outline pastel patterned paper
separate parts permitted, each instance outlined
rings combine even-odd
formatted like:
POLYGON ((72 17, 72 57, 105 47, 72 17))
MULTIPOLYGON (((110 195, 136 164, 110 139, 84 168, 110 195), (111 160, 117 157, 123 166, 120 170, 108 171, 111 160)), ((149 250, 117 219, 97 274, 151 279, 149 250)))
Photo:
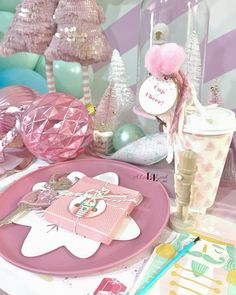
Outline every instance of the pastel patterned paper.
MULTIPOLYGON (((235 247, 223 244, 212 243, 202 239, 180 262, 171 270, 167 274, 160 283, 159 288, 165 284, 167 294, 174 294, 189 295, 190 293, 203 295, 208 294, 224 294, 233 295, 236 285, 233 278, 236 270, 235 257, 235 247)), ((185 235, 180 235, 178 239, 172 243, 177 252, 191 239, 191 236, 185 235)), ((152 294, 158 294, 157 292, 152 294)))
MULTIPOLYGON (((236 248, 232 245, 226 243, 222 241, 213 240, 203 237, 196 245, 157 282, 150 291, 145 294, 150 295, 162 294, 161 290, 165 290, 165 295, 189 295, 193 294, 198 295, 211 295, 215 294, 230 295, 234 295, 236 290, 236 248)), ((188 234, 181 234, 170 244, 161 245, 155 249, 156 254, 152 264, 153 267, 158 266, 160 270, 169 258, 170 260, 173 253, 177 254, 181 249, 196 237, 188 234)), ((140 285, 142 286, 147 278, 148 277, 148 272, 141 274, 140 285)), ((131 292, 131 295, 135 294, 131 292)), ((150 271, 149 276, 151 276, 150 271)))
MULTIPOLYGON (((53 224, 46 221, 43 216, 43 212, 30 211, 13 222, 25 226, 32 227, 24 242, 21 250, 23 255, 27 257, 33 257, 45 254, 58 248, 63 246, 75 256, 79 258, 83 258, 85 259, 95 254, 101 245, 100 243, 83 237, 79 235, 75 235, 71 232, 65 230, 53 224)), ((135 221, 131 217, 127 217, 115 238, 117 240, 129 240, 137 238, 140 233, 140 229, 135 221)), ((95 178, 119 185, 119 178, 117 174, 108 172, 97 176, 95 178)), ((80 172, 73 172, 67 177, 72 181, 77 177, 82 177, 85 175, 80 172)), ((45 183, 39 183, 34 186, 33 189, 43 188, 45 183)))

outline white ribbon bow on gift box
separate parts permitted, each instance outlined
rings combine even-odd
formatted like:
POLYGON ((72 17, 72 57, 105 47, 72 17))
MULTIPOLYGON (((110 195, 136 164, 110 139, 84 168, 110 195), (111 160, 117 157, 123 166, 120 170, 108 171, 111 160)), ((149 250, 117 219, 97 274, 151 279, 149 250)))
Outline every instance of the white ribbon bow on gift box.
POLYGON ((94 217, 101 214, 105 210, 106 206, 106 201, 108 200, 111 202, 119 203, 124 202, 134 202, 136 205, 138 202, 135 198, 130 198, 126 195, 120 195, 110 194, 111 192, 108 188, 104 187, 103 186, 100 190, 96 190, 92 189, 87 191, 83 193, 75 193, 71 192, 65 195, 68 196, 77 197, 71 203, 69 207, 70 212, 74 214, 79 218, 84 217, 94 217))

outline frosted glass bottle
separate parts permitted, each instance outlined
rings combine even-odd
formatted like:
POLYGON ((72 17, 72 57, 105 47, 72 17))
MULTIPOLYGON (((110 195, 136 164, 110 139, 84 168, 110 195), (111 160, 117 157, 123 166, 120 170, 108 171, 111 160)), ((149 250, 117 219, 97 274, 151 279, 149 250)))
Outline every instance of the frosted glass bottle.
POLYGON ((143 0, 141 4, 140 25, 139 50, 138 55, 137 91, 137 100, 140 87, 149 74, 145 68, 145 56, 148 49, 152 46, 157 44, 160 45, 169 42, 174 42, 182 46, 186 49, 187 56, 185 65, 183 69, 189 80, 195 84, 196 82, 198 95, 200 102, 201 100, 201 92, 204 79, 204 74, 206 50, 208 40, 209 20, 209 9, 205 0, 143 0), (199 81, 192 81, 192 76, 196 76, 196 73, 191 73, 197 71, 197 74, 199 81), (194 62, 194 66, 188 66, 190 62, 194 62))

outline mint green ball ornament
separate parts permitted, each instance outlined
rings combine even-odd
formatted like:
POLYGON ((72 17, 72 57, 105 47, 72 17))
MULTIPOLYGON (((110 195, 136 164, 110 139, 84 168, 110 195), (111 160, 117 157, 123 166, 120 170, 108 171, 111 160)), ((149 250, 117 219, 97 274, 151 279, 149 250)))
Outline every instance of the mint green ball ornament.
POLYGON ((14 14, 9 12, 0 11, 0 25, 1 39, 3 39, 3 37, 12 21, 13 20, 14 14))
POLYGON ((16 10, 16 6, 23 0, 0 0, 0 10, 3 11, 15 12, 16 10))
MULTIPOLYGON (((82 69, 80 64, 75 62, 54 61, 54 75, 56 88, 57 92, 61 92, 69 94, 78 98, 82 98, 83 96, 82 79, 82 69)), ((35 70, 37 72, 41 75, 46 78, 45 65, 45 57, 41 56, 35 70)), ((94 76, 92 67, 90 65, 89 70, 89 76, 90 82, 92 85, 93 78, 94 76)))
POLYGON ((125 124, 120 127, 114 132, 113 141, 113 145, 116 151, 129 144, 145 136, 145 134, 143 130, 141 128, 134 124, 125 124))
MULTIPOLYGON (((10 68, 24 68, 33 70, 35 67, 38 61, 39 57, 39 55, 30 53, 18 53, 8 57, 0 57, 0 70, 4 70, 10 68)), ((8 29, 8 28, 12 21, 14 16, 14 14, 10 12, 0 11, 0 40, 1 42, 3 38, 8 29)))

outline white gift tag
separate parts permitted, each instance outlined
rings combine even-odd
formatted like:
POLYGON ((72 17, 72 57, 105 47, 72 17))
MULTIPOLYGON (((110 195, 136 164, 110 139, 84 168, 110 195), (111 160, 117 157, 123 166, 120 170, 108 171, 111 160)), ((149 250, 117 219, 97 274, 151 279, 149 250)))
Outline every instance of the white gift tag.
POLYGON ((178 88, 176 84, 172 78, 164 77, 156 78, 153 76, 151 76, 143 83, 140 89, 139 96, 139 100, 140 104, 144 111, 149 114, 157 116, 165 113, 172 108, 176 101, 178 97, 178 88))
POLYGON ((70 204, 69 207, 69 211, 74 215, 77 217, 84 218, 92 218, 97 216, 103 213, 106 209, 106 203, 104 200, 100 200, 98 201, 94 199, 88 199, 84 196, 83 196, 75 198, 70 204))

